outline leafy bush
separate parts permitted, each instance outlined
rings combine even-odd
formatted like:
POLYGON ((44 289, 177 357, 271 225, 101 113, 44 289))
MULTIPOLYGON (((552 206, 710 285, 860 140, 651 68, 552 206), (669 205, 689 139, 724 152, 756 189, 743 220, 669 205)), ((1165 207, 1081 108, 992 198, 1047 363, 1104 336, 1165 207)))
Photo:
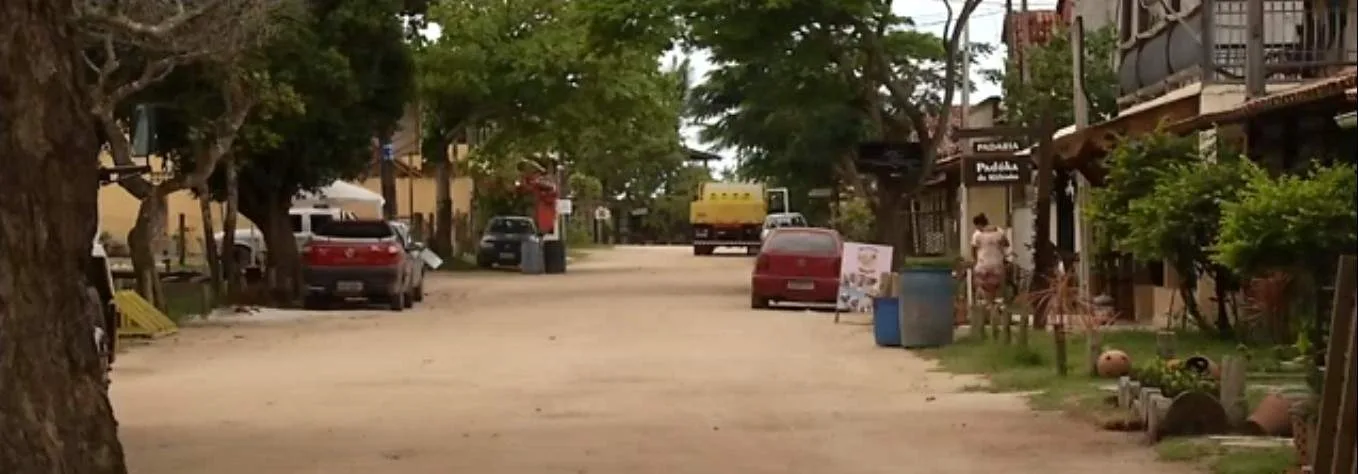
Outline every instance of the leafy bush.
POLYGON ((1260 169, 1251 173, 1247 184, 1238 201, 1223 203, 1220 226, 1221 234, 1216 246, 1216 261, 1242 274, 1255 275, 1274 269, 1327 267, 1336 254, 1353 252, 1358 243, 1358 211, 1355 207, 1354 197, 1358 192, 1358 177, 1352 164, 1338 164, 1331 167, 1317 167, 1305 176, 1286 175, 1274 179, 1260 169))
POLYGON ((873 239, 872 226, 875 218, 867 202, 860 198, 855 198, 841 202, 839 211, 832 223, 833 228, 840 232, 845 240, 857 242, 869 242, 873 239))
POLYGON ((1159 388, 1164 396, 1172 398, 1182 393, 1193 391, 1201 392, 1216 396, 1220 390, 1219 382, 1212 378, 1209 374, 1201 373, 1187 367, 1178 360, 1162 360, 1159 359, 1140 365, 1133 368, 1130 378, 1139 382, 1144 387, 1150 387, 1159 388))

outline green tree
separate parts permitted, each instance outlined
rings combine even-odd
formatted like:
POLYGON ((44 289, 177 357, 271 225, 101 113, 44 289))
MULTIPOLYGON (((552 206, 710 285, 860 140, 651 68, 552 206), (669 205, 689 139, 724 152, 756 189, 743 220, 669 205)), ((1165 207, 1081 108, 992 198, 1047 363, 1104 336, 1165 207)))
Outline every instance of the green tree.
POLYGON ((1214 261, 1212 250, 1217 241, 1223 204, 1236 201, 1251 175, 1259 170, 1241 156, 1230 155, 1169 166, 1148 195, 1132 200, 1125 213, 1126 233, 1117 238, 1118 247, 1133 254, 1139 261, 1164 261, 1173 267, 1178 275, 1180 295, 1191 316, 1202 315, 1195 296, 1200 276, 1211 275, 1215 289, 1217 318, 1214 325, 1205 318, 1194 319, 1201 329, 1215 329, 1222 338, 1232 338, 1232 318, 1227 304, 1236 278, 1232 271, 1214 261))
POLYGON ((588 33, 594 12, 586 3, 538 1, 504 3, 481 0, 464 0, 434 5, 429 20, 441 26, 445 34, 420 52, 421 95, 430 124, 425 147, 436 163, 446 161, 439 155, 457 135, 470 127, 483 127, 489 132, 472 157, 477 162, 470 168, 488 176, 513 177, 521 160, 532 159, 549 168, 557 166, 598 179, 605 197, 630 192, 637 195, 649 194, 659 183, 653 179, 680 164, 678 132, 680 107, 684 88, 682 71, 658 69, 659 49, 630 44, 622 39, 612 40, 606 49, 590 44, 588 33))
MULTIPOLYGON (((1001 83, 1006 117, 1012 126, 1034 126, 1040 122, 1042 114, 1051 112, 1056 128, 1074 124, 1074 95, 1072 51, 1069 32, 1062 26, 1050 35, 1046 42, 1028 46, 1022 54, 1029 71, 1029 78, 1025 84, 1017 61, 1011 59, 1002 70, 991 69, 982 71, 983 76, 992 82, 1001 83)), ((1085 34, 1083 83, 1087 97, 1091 123, 1111 118, 1117 113, 1118 82, 1115 61, 1117 50, 1117 33, 1115 25, 1108 25, 1085 34)), ((1014 58, 1018 55, 1011 51, 1010 58, 1014 58)))
MULTIPOLYGON (((318 189, 338 179, 351 179, 366 170, 377 157, 377 138, 393 130, 413 94, 413 60, 405 39, 401 2, 397 0, 310 2, 307 9, 289 24, 288 32, 266 45, 264 69, 277 86, 290 88, 296 103, 295 113, 259 114, 246 121, 234 152, 239 164, 239 211, 259 227, 269 253, 268 263, 273 274, 274 296, 281 302, 292 303, 300 296, 300 260, 287 212, 295 196, 302 191, 318 189)), ((213 194, 222 198, 227 193, 224 176, 213 176, 213 194)))
MULTIPOLYGON (((961 44, 959 26, 967 21, 980 2, 967 1, 950 21, 943 38, 915 30, 911 21, 891 13, 892 1, 849 0, 816 4, 776 2, 745 3, 696 1, 678 2, 671 15, 680 18, 687 43, 708 49, 725 71, 715 73, 714 93, 701 95, 706 116, 719 118, 708 136, 743 151, 742 168, 790 177, 807 168, 818 174, 836 176, 867 197, 875 213, 877 241, 899 245, 904 237, 896 212, 919 183, 881 175, 875 182, 862 180, 854 164, 857 143, 866 139, 921 142, 925 165, 916 178, 929 175, 948 134, 953 97, 960 83, 957 53, 964 46, 984 53, 985 47, 961 44)), ((641 23, 613 27, 648 35, 667 30, 663 25, 641 23)), ((654 19, 664 15, 642 14, 639 18, 654 19)))

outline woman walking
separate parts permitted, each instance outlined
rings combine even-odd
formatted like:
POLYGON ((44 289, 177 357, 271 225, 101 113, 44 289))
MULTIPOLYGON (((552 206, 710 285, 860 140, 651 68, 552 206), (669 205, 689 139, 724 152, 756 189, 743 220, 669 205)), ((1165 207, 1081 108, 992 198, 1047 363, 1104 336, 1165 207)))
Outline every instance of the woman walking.
POLYGON ((1009 251, 1010 243, 1004 231, 995 226, 991 225, 986 215, 983 213, 976 215, 973 219, 975 230, 971 238, 973 269, 973 280, 978 296, 983 301, 990 302, 1000 297, 1000 291, 1005 281, 1006 257, 1009 251))

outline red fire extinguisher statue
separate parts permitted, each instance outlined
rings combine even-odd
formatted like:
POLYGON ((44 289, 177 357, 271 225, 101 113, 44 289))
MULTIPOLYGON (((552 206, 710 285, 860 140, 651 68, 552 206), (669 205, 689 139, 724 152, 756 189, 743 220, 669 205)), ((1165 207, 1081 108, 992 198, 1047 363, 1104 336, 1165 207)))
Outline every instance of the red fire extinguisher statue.
POLYGON ((519 186, 520 191, 531 193, 535 202, 534 216, 538 229, 543 234, 551 234, 555 232, 556 216, 556 205, 558 197, 558 190, 556 184, 545 174, 541 168, 534 163, 526 162, 525 170, 519 186))

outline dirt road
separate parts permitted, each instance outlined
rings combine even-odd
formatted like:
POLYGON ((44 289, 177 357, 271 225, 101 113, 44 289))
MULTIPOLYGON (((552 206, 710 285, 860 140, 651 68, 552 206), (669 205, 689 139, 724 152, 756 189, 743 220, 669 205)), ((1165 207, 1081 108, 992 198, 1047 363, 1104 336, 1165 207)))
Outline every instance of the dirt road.
POLYGON ((236 322, 186 329, 179 336, 125 354, 114 373, 113 395, 132 472, 139 474, 428 473, 752 474, 763 473, 853 474, 866 473, 1172 473, 1183 467, 1153 463, 1151 450, 1058 415, 1031 413, 1016 396, 958 392, 971 379, 930 372, 930 364, 902 351, 875 348, 866 326, 833 325, 829 313, 748 310, 748 257, 692 257, 686 248, 623 248, 595 253, 564 275, 529 277, 513 274, 441 275, 427 283, 430 296, 416 310, 399 313, 377 310, 286 314, 298 319, 268 322, 236 322))

